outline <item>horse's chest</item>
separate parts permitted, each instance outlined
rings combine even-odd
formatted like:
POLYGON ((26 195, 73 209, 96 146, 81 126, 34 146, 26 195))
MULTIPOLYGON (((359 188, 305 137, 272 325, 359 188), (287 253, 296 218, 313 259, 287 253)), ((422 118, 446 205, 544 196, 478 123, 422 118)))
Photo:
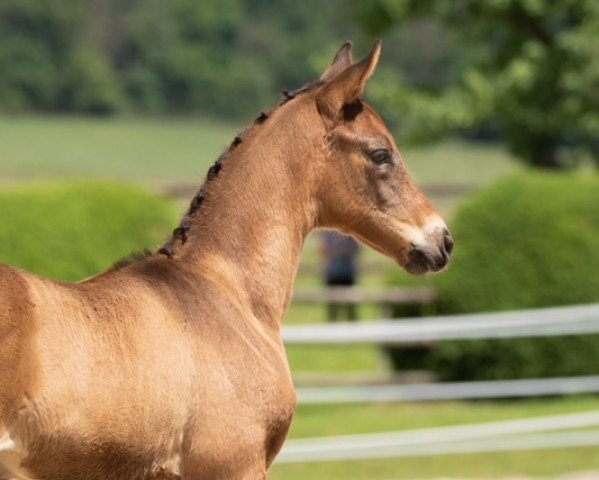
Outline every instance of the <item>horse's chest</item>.
POLYGON ((12 480, 29 480, 32 478, 30 472, 22 468, 21 464, 26 455, 26 451, 13 439, 9 433, 5 433, 0 439, 0 478, 9 478, 12 480))
POLYGON ((16 435, 14 439, 9 436, 0 443, 0 478, 15 480, 85 480, 119 480, 125 478, 132 480, 172 480, 180 478, 180 458, 177 452, 147 448, 143 445, 123 444, 116 444, 105 438, 92 439, 84 437, 74 439, 59 435, 47 436, 43 435, 28 444, 24 444, 16 435))
POLYGON ((223 438, 223 448, 230 450, 232 445, 251 445, 252 450, 265 451, 278 450, 288 431, 296 406, 296 395, 289 376, 260 379, 248 379, 240 385, 224 386, 207 395, 204 407, 197 409, 198 429, 192 437, 199 441, 204 437, 214 445, 215 439, 223 438))
MULTIPOLYGON (((244 380, 239 382, 233 377, 218 374, 219 379, 211 391, 207 391, 202 400, 202 406, 194 411, 194 420, 188 433, 190 442, 189 451, 184 454, 184 461, 193 466, 191 478, 239 478, 233 471, 223 477, 222 473, 203 469, 215 465, 227 465, 233 468, 245 469, 249 466, 254 466, 256 471, 262 471, 269 466, 280 449, 286 437, 296 405, 296 395, 288 373, 274 374, 256 368, 245 375, 244 380)), ((182 471, 188 470, 183 466, 182 471)))

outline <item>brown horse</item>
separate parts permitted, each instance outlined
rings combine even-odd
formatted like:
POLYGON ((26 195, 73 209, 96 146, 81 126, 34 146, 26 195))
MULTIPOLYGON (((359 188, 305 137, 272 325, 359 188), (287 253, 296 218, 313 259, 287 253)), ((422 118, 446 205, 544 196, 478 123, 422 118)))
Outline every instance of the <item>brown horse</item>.
POLYGON ((350 43, 344 45, 320 80, 289 94, 269 114, 261 114, 209 171, 209 176, 171 240, 158 252, 121 265, 82 283, 64 285, 0 264, 0 476, 5 479, 97 480, 130 479, 261 480, 284 442, 297 402, 280 333, 282 318, 289 303, 304 239, 316 227, 336 228, 353 235, 397 261, 404 269, 417 274, 440 270, 447 264, 453 243, 444 224, 409 177, 391 135, 373 109, 360 98, 380 56, 380 43, 362 60, 353 64, 350 43))

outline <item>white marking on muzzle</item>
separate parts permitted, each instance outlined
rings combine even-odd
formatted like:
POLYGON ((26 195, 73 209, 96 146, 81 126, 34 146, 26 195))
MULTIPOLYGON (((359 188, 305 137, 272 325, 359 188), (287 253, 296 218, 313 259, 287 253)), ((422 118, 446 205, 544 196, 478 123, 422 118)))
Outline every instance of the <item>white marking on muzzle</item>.
POLYGON ((0 476, 14 480, 33 480, 33 477, 20 464, 27 455, 26 451, 20 446, 20 442, 14 440, 9 433, 4 433, 0 438, 0 476))
POLYGON ((425 226, 424 230, 428 236, 433 236, 448 229, 446 223, 437 215, 435 215, 430 218, 429 222, 425 226))
POLYGON ((8 433, 6 433, 1 437, 0 438, 0 453, 1 453, 7 450, 11 450, 15 448, 15 444, 8 433))
POLYGON ((412 227, 410 230, 409 237, 412 244, 416 247, 427 249, 433 247, 437 247, 437 243, 442 236, 442 232, 448 228, 445 223, 437 214, 431 216, 428 222, 424 224, 423 228, 412 227))

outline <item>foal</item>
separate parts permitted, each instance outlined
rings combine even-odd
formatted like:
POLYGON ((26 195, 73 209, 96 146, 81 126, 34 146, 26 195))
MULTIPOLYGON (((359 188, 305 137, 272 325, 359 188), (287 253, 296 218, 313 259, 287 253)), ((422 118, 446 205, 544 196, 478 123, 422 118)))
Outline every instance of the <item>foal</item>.
POLYGON ((263 480, 286 436, 297 402, 280 333, 281 320, 289 303, 304 239, 313 228, 326 227, 346 231, 397 261, 404 269, 416 274, 440 270, 447 264, 453 243, 444 224, 409 177, 393 139, 376 112, 360 98, 380 56, 380 43, 360 62, 351 61, 351 44, 346 42, 320 80, 287 96, 276 109, 257 118, 210 170, 208 178, 170 241, 156 254, 148 255, 76 285, 55 282, 0 264, 0 477, 6 479, 75 480, 150 479, 263 480))

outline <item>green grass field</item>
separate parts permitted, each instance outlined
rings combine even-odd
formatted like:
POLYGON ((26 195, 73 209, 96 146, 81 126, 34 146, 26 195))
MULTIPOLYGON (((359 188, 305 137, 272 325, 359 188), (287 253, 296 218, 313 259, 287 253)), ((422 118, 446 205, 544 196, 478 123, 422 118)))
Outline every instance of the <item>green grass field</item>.
MULTIPOLYGON (((422 403, 367 405, 300 406, 290 432, 290 438, 343 435, 391 431, 396 431, 517 419, 580 412, 597 409, 599 401, 596 397, 566 397, 539 400, 422 403)), ((492 478, 510 475, 554 476, 566 472, 599 469, 599 456, 596 448, 571 448, 573 449, 450 455, 365 461, 278 465, 273 466, 271 478, 275 480, 297 480, 309 478, 333 480, 382 480, 448 477, 473 478, 492 478)))
MULTIPOLYGON (((39 179, 73 177, 115 178, 140 183, 158 184, 167 181, 191 181, 196 177, 199 184, 208 167, 244 127, 216 121, 183 119, 104 118, 57 116, 0 116, 0 179, 5 182, 39 179)), ((514 169, 515 165, 508 154, 495 146, 466 144, 458 142, 447 142, 426 148, 400 148, 410 171, 419 183, 456 183, 476 186, 485 184, 494 178, 514 169)))
POLYGON ((517 419, 539 416, 547 416, 599 409, 599 399, 593 396, 581 397, 559 397, 543 399, 531 399, 517 400, 456 402, 389 403, 366 405, 304 405, 299 407, 298 416, 293 423, 289 438, 305 438, 321 436, 331 436, 405 430, 517 419))
MULTIPOLYGON (((9 185, 29 182, 79 178, 112 179, 158 188, 167 183, 196 181, 200 185, 208 167, 243 126, 224 123, 182 119, 144 119, 128 118, 106 119, 32 116, 0 117, 0 184, 9 185)), ((591 397, 528 401, 403 404, 336 406, 300 406, 292 427, 291 436, 296 438, 324 435, 336 435, 470 423, 581 411, 598 408, 599 400, 591 397)), ((275 466, 270 477, 275 480, 317 479, 380 480, 458 476, 469 477, 495 477, 505 475, 553 475, 573 470, 599 469, 599 457, 595 449, 577 448, 565 450, 446 456, 405 459, 275 466)), ((421 184, 456 183, 478 188, 518 167, 506 153, 495 146, 463 144, 454 140, 427 148, 403 148, 402 153, 416 180, 421 184)), ((377 347, 290 347, 288 354, 294 375, 356 375, 366 375, 385 372, 386 365, 377 347)), ((287 323, 325 322, 325 308, 318 306, 292 306, 286 318, 287 323)), ((374 286, 386 282, 386 268, 398 268, 377 254, 365 249, 363 253, 365 260, 373 260, 389 267, 363 274, 361 284, 374 286)), ((306 245, 303 262, 318 265, 317 240, 311 236, 306 245)), ((439 198, 433 200, 442 212, 449 214, 457 199, 439 198)), ((318 274, 301 274, 298 285, 311 286, 320 283, 318 274)), ((361 318, 375 318, 379 314, 375 305, 361 308, 361 318)))
POLYGON ((193 181, 196 177, 199 185, 208 167, 232 140, 240 127, 229 124, 196 120, 162 119, 63 117, 24 116, 0 116, 0 177, 3 182, 14 182, 38 179, 57 179, 86 177, 116 179, 152 185, 170 181, 193 181))
POLYGON ((599 470, 599 458, 596 447, 581 447, 561 450, 555 449, 532 451, 507 452, 480 454, 441 455, 398 459, 387 459, 363 461, 312 463, 293 465, 275 465, 270 472, 269 480, 385 480, 444 479, 456 478, 469 479, 490 479, 507 477, 511 479, 524 480, 529 477, 553 477, 570 472, 595 471, 599 470))

